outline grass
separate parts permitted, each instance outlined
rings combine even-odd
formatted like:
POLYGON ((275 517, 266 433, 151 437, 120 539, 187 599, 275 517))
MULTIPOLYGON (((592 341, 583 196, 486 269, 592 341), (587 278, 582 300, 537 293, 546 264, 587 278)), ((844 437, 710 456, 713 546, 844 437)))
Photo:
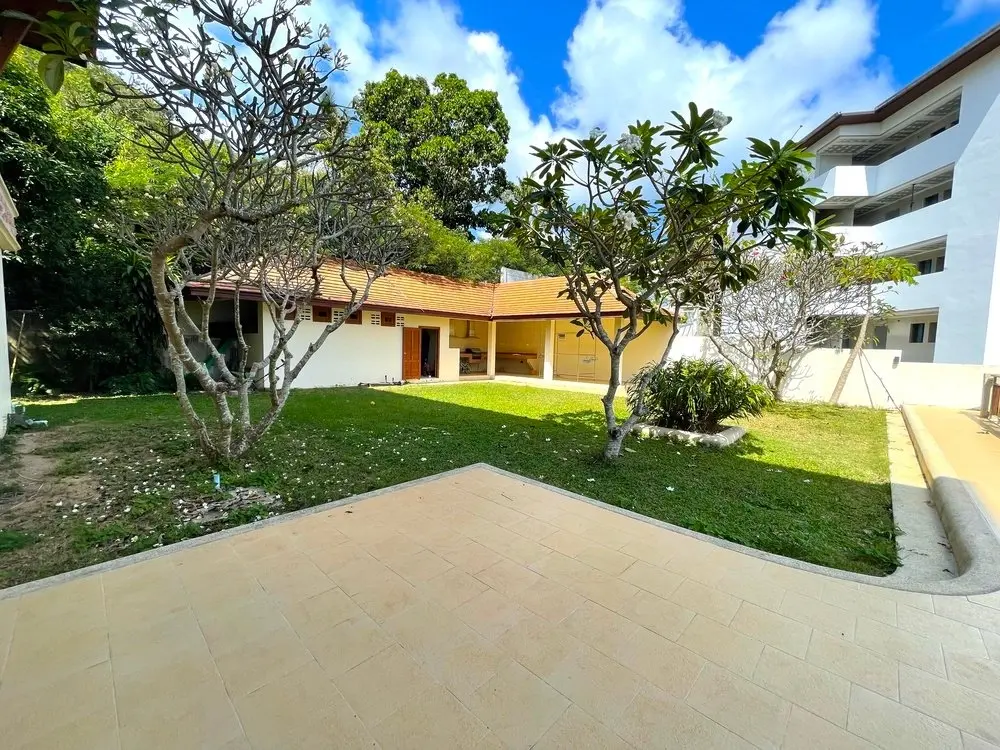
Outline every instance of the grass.
POLYGON ((280 419, 258 447, 236 467, 209 467, 194 450, 173 398, 165 396, 75 400, 31 405, 31 415, 45 419, 64 439, 48 448, 56 462, 55 474, 70 477, 82 473, 95 484, 95 499, 76 508, 56 507, 25 533, 43 534, 49 542, 0 556, 0 583, 10 583, 176 541, 214 528, 255 520, 264 509, 249 508, 208 529, 197 521, 201 500, 210 495, 213 470, 221 470, 224 486, 257 486, 281 495, 285 511, 317 504, 481 461, 662 520, 764 550, 837 568, 879 575, 893 571, 897 561, 889 490, 885 419, 880 411, 813 405, 782 404, 748 423, 749 436, 733 450, 717 451, 659 441, 630 439, 619 463, 602 462, 603 424, 597 396, 485 382, 456 385, 411 386, 404 389, 340 389, 295 392, 280 419), (37 562, 43 548, 51 554, 46 564, 37 562))

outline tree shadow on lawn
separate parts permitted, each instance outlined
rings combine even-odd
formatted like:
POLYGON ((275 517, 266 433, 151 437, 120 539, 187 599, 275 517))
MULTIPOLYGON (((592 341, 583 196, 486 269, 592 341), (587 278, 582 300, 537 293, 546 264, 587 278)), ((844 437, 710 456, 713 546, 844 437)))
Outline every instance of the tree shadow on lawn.
MULTIPOLYGON (((296 391, 274 428, 245 460, 222 471, 226 486, 259 486, 282 495, 289 511, 481 462, 652 517, 755 548, 827 566, 877 575, 889 574, 897 564, 888 475, 865 465, 866 451, 885 450, 884 433, 880 445, 852 434, 844 448, 852 453, 841 464, 823 459, 830 442, 846 442, 835 428, 826 444, 803 456, 798 432, 784 438, 781 419, 763 431, 750 424, 750 433, 738 447, 722 451, 662 441, 629 439, 620 461, 608 464, 600 456, 604 441, 604 423, 597 395, 488 384, 387 389, 353 388, 296 391)), ((86 399, 75 403, 32 407, 32 412, 56 425, 77 424, 72 440, 90 452, 98 439, 107 457, 116 444, 133 456, 142 454, 178 476, 176 493, 206 493, 211 469, 178 434, 185 431, 172 396, 127 399, 86 399)), ((114 461, 95 468, 105 486, 111 487, 114 461)), ((208 408, 207 399, 200 398, 199 408, 208 408)), ((264 397, 257 395, 257 407, 262 409, 264 397)))

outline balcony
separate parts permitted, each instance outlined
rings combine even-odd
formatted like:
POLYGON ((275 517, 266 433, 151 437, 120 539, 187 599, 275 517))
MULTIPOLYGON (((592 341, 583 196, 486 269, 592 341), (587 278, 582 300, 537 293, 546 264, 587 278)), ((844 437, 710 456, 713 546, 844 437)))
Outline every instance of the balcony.
MULTIPOLYGON (((957 162, 967 138, 961 127, 953 127, 909 149, 877 166, 851 165, 837 166, 812 177, 808 184, 821 189, 832 205, 849 205, 861 199, 877 196, 915 182, 929 173, 957 162)), ((817 206, 822 208, 827 201, 821 201, 817 206)))
POLYGON ((834 226, 832 231, 843 236, 846 243, 876 242, 883 245, 885 251, 890 252, 897 249, 925 242, 934 238, 947 235, 950 224, 952 201, 947 200, 919 209, 872 226, 834 226))
POLYGON ((917 276, 914 285, 878 285, 875 290, 883 300, 897 311, 903 313, 910 311, 920 311, 938 308, 942 305, 943 300, 954 294, 954 280, 947 271, 917 276))

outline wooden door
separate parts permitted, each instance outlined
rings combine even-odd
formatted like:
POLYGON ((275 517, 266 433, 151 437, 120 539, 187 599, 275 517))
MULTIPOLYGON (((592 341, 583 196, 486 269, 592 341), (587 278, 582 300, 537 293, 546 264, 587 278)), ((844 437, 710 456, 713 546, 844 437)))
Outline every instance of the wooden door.
POLYGON ((420 361, 421 333, 419 328, 403 328, 402 373, 404 380, 420 380, 420 361))

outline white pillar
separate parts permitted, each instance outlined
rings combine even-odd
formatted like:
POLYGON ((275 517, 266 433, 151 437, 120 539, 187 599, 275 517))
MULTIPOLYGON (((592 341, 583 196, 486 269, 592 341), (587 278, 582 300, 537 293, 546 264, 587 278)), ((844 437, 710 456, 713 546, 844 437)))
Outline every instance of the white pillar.
POLYGON ((489 378, 494 378, 496 373, 496 321, 488 321, 487 326, 487 374, 489 378))
POLYGON ((544 380, 554 380, 554 361, 555 331, 556 321, 553 319, 549 321, 545 334, 544 344, 543 377, 544 380))

